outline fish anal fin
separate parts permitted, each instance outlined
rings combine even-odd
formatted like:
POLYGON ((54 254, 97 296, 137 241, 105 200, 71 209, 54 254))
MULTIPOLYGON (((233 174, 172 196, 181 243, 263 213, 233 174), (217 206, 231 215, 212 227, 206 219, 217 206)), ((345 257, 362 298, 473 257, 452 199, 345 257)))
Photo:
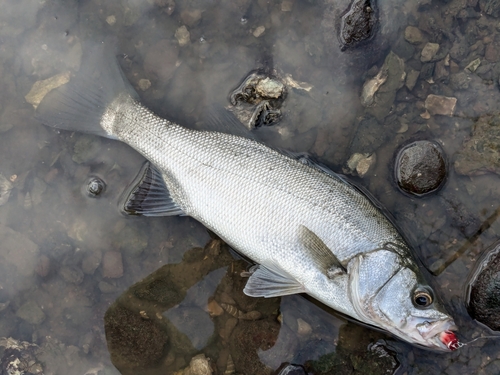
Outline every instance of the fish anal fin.
POLYGON ((133 215, 156 216, 166 216, 185 215, 184 211, 172 199, 161 173, 151 163, 146 162, 134 182, 125 199, 123 206, 123 210, 128 214, 133 215))
POLYGON ((303 225, 300 225, 299 230, 299 238, 305 250, 309 253, 319 269, 320 269, 331 279, 346 273, 346 269, 331 250, 327 246, 315 233, 303 225))
POLYGON ((276 270, 259 265, 252 273, 243 291, 247 295, 253 297, 263 297, 267 298, 276 297, 306 292, 305 289, 298 281, 276 269, 276 270))

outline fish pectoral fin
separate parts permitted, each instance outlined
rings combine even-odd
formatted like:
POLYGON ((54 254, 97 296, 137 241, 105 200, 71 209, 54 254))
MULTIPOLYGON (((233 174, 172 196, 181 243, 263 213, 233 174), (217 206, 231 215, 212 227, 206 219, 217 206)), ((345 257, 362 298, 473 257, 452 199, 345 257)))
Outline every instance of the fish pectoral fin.
POLYGON ((303 225, 299 225, 299 238, 306 252, 308 252, 318 268, 321 269, 331 280, 337 276, 347 273, 346 269, 331 250, 327 246, 316 234, 303 225))
POLYGON ((304 287, 297 281, 282 271, 277 269, 272 269, 259 265, 251 275, 243 291, 247 295, 253 297, 266 297, 264 298, 276 297, 306 292, 304 287))
POLYGON ((162 175, 151 163, 146 162, 135 180, 132 184, 132 188, 126 196, 123 206, 123 210, 128 214, 133 215, 156 216, 166 216, 185 215, 184 211, 175 203, 171 197, 162 175))

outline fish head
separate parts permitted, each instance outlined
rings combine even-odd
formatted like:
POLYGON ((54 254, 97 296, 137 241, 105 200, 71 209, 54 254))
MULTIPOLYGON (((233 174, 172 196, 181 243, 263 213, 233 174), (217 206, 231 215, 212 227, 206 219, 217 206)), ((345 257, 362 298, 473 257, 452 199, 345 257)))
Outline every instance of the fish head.
POLYGON ((402 261, 400 255, 391 251, 380 250, 357 258, 349 267, 350 280, 349 284, 351 301, 355 310, 364 322, 386 330, 405 341, 429 349, 444 351, 456 350, 460 345, 453 331, 457 329, 452 318, 437 299, 433 290, 424 280, 414 262, 402 261))

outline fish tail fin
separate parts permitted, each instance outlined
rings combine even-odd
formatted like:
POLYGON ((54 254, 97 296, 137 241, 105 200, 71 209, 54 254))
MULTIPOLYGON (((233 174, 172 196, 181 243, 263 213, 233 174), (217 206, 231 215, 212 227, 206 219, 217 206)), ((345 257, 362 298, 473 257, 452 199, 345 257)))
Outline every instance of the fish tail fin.
POLYGON ((114 138, 113 134, 102 127, 101 122, 103 115, 110 104, 121 95, 126 94, 137 100, 138 95, 125 77, 116 59, 115 54, 116 49, 113 41, 108 40, 97 45, 84 49, 85 54, 79 71, 71 78, 69 82, 58 88, 51 91, 45 96, 36 109, 35 117, 45 125, 59 129, 83 132, 110 138, 114 138))

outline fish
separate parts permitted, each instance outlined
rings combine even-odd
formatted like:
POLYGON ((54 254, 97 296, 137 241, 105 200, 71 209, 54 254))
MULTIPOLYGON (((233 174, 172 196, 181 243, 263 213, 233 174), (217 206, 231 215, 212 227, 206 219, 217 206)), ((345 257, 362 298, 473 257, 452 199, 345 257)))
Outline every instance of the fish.
MULTIPOLYGON (((425 278, 408 243, 374 201, 344 177, 307 157, 277 150, 260 142, 253 137, 211 130, 194 130, 160 117, 141 103, 137 94, 124 76, 110 48, 105 42, 89 53, 80 70, 64 85, 50 92, 37 107, 35 117, 44 124, 55 128, 89 133, 125 142, 148 160, 124 202, 123 210, 128 213, 149 216, 187 215, 197 220, 241 254, 255 262, 243 292, 252 297, 277 297, 300 293, 305 293, 337 311, 364 324, 383 330, 409 343, 429 349, 447 352, 457 348, 456 325, 425 278)), ((227 127, 228 117, 221 120, 227 127)))

